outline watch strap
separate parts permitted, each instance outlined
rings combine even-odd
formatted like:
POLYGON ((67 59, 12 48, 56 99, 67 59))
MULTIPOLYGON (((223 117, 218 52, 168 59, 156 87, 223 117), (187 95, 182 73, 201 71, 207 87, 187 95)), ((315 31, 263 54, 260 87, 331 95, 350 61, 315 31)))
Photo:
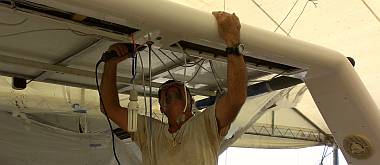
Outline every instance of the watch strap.
POLYGON ((241 53, 241 52, 238 46, 234 47, 227 47, 226 49, 226 53, 227 55, 231 54, 236 55, 240 55, 241 53))

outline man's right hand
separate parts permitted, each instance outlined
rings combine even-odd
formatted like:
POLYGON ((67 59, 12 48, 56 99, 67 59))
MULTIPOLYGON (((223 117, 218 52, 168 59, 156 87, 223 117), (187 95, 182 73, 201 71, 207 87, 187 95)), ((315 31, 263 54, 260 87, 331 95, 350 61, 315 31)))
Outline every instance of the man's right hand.
POLYGON ((115 51, 117 53, 118 57, 111 58, 111 59, 106 62, 108 63, 117 64, 122 61, 123 61, 131 56, 128 53, 128 48, 126 44, 122 43, 116 43, 112 45, 111 45, 108 50, 109 51, 115 51))
POLYGON ((116 84, 117 76, 116 78, 117 72, 117 64, 122 61, 129 57, 128 50, 128 44, 122 43, 116 43, 109 47, 108 51, 115 51, 118 57, 113 57, 109 59, 105 62, 104 69, 101 81, 100 90, 101 96, 103 96, 101 99, 104 106, 100 105, 102 111, 107 112, 108 117, 118 125, 125 130, 128 130, 128 111, 124 108, 120 106, 117 88, 116 84))

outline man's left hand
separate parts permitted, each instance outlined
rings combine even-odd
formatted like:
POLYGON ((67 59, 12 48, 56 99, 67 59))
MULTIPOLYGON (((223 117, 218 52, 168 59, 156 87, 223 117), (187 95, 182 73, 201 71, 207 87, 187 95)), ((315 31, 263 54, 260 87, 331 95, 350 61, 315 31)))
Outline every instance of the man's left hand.
POLYGON ((225 12, 220 11, 216 12, 212 12, 212 13, 216 19, 218 26, 218 30, 220 37, 224 40, 227 45, 227 47, 232 47, 237 46, 240 42, 240 31, 241 25, 239 19, 234 13, 232 14, 227 13, 225 12))

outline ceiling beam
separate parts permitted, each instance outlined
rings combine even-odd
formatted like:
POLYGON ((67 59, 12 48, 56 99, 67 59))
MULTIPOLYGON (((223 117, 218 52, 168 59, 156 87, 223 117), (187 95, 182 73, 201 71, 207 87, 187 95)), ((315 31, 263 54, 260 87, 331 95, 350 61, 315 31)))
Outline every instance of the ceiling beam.
MULTIPOLYGON (((2 59, 0 62, 1 63, 11 64, 16 65, 38 69, 42 71, 48 71, 74 75, 86 77, 91 78, 95 78, 95 73, 91 71, 84 70, 72 68, 51 64, 35 61, 20 58, 7 56, 3 55, 0 54, 0 59, 2 59)), ((190 92, 197 95, 211 96, 215 95, 215 92, 209 91, 203 91, 195 89, 190 89, 190 92)), ((117 79, 118 83, 126 84, 130 84, 131 79, 127 77, 123 77, 117 76, 117 79)), ((161 83, 159 83, 151 82, 152 86, 156 88, 160 87, 161 83)), ((139 85, 143 84, 142 80, 135 80, 135 84, 139 85)), ((145 81, 145 84, 149 84, 149 81, 145 81)), ((101 77, 101 73, 98 73, 98 76, 101 77)))
MULTIPOLYGON (((251 80, 257 79, 261 77, 269 75, 271 73, 268 73, 260 71, 255 70, 255 71, 248 72, 247 79, 248 81, 251 80)), ((214 85, 209 85, 204 87, 198 88, 201 90, 217 90, 218 88, 215 80, 212 82, 215 82, 214 85)), ((221 83, 222 88, 225 85, 223 84, 227 84, 227 80, 223 80, 221 83)))
POLYGON ((301 112, 296 108, 292 107, 294 108, 290 108, 305 120, 305 121, 311 125, 320 132, 324 135, 327 136, 332 136, 328 134, 319 127, 318 126, 318 125, 313 122, 301 112))
MULTIPOLYGON (((183 59, 174 59, 174 60, 167 63, 163 63, 165 62, 161 61, 163 59, 154 51, 151 52, 158 58, 160 58, 162 59, 158 59, 162 62, 163 67, 160 67, 154 70, 152 70, 151 78, 152 76, 152 78, 163 73, 170 71, 178 67, 185 65, 185 63, 183 59)), ((119 92, 123 92, 128 91, 132 89, 132 87, 128 85, 125 86, 119 89, 119 92)), ((145 73, 145 77, 144 78, 145 80, 149 80, 150 75, 145 73)), ((187 61, 189 62, 193 61, 193 58, 188 58, 187 61)), ((171 73, 171 75, 176 75, 173 73, 171 73)), ((142 78, 138 78, 136 79, 140 79, 142 78)))
MULTIPOLYGON (((81 56, 85 52, 99 45, 102 41, 101 39, 97 39, 87 44, 86 45, 75 51, 75 53, 69 55, 61 59, 54 63, 54 65, 65 66, 69 66, 69 63, 75 59, 81 56)), ((42 72, 32 79, 29 81, 34 81, 34 80, 38 81, 42 81, 45 79, 46 79, 54 74, 55 74, 55 72, 47 71, 42 71, 42 72)))
MULTIPOLYGON (((171 59, 171 62, 167 63, 164 63, 164 62, 160 60, 163 64, 163 67, 161 67, 157 69, 152 71, 152 77, 153 77, 166 72, 174 69, 178 67, 182 66, 186 64, 184 60, 186 59, 182 58, 179 58, 175 57, 175 59, 171 59)), ((187 62, 191 62, 194 61, 194 58, 186 58, 187 62)), ((154 51, 152 51, 154 55, 158 58, 162 58, 154 51)), ((147 78, 149 78, 149 75, 148 75, 144 77, 147 78)), ((163 54, 162 50, 161 49, 161 54, 163 54)), ((169 56, 167 55, 165 54, 165 56, 169 56)))

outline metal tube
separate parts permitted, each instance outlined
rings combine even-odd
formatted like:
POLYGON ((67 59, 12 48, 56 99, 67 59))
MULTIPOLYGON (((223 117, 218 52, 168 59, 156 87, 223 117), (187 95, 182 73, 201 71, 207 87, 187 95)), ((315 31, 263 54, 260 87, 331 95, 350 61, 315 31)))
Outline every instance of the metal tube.
POLYGON ((339 165, 339 158, 338 153, 339 155, 339 149, 337 145, 335 143, 333 146, 333 165, 339 165))

